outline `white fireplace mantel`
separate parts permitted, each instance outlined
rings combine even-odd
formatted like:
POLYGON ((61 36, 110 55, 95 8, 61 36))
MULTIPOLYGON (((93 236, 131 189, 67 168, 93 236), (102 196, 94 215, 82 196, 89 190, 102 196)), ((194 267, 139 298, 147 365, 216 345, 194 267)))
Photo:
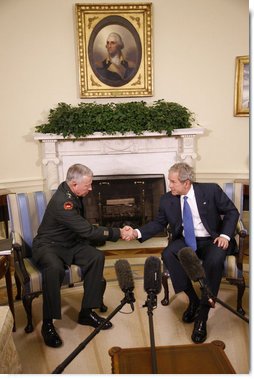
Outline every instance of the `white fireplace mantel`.
POLYGON ((170 137, 163 133, 156 133, 146 132, 141 135, 137 135, 132 133, 109 135, 98 133, 77 139, 74 137, 64 137, 60 135, 39 133, 34 133, 34 140, 38 141, 42 143, 42 163, 43 173, 45 180, 45 189, 56 189, 60 182, 64 180, 69 166, 75 163, 81 163, 86 165, 91 168, 95 175, 143 174, 155 174, 162 173, 167 179, 168 168, 177 161, 183 161, 194 167, 198 156, 196 143, 197 137, 204 134, 204 128, 190 128, 186 129, 175 129, 170 137))

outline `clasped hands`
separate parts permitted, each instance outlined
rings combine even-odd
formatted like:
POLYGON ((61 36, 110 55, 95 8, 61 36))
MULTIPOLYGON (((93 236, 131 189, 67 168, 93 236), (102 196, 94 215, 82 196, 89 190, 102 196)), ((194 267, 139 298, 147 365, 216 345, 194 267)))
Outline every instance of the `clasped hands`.
POLYGON ((130 241, 136 239, 138 236, 137 231, 131 227, 127 225, 120 229, 121 234, 121 238, 126 241, 130 241))

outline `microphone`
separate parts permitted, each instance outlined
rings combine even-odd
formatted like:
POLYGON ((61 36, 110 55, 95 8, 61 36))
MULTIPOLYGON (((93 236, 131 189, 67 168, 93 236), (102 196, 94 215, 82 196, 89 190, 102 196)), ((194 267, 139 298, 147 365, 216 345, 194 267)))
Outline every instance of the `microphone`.
POLYGON ((150 344, 151 350, 151 354, 152 374, 158 374, 156 350, 155 345, 154 329, 152 315, 153 317, 153 310, 157 305, 157 295, 161 290, 161 260, 157 257, 151 256, 146 259, 144 267, 144 289, 147 293, 147 300, 143 306, 143 307, 147 307, 147 312, 149 319, 150 344))
POLYGON ((189 247, 185 247, 180 250, 177 254, 180 262, 186 273, 191 280, 195 282, 199 282, 201 288, 204 292, 207 297, 208 301, 213 309, 215 306, 215 302, 217 302, 224 307, 233 313, 246 322, 249 323, 249 319, 243 315, 236 311, 230 306, 225 303, 217 297, 213 295, 205 282, 206 277, 204 269, 201 262, 194 251, 189 247))
POLYGON ((123 259, 119 259, 115 264, 115 270, 120 288, 125 293, 129 291, 133 291, 134 287, 134 282, 132 273, 130 265, 128 261, 123 259))
POLYGON ((188 276, 192 281, 197 282, 197 281, 205 279, 205 273, 201 262, 192 248, 188 247, 185 247, 180 250, 177 255, 178 255, 179 260, 185 271, 188 276))
POLYGON ((215 303, 212 295, 205 282, 206 276, 205 277, 205 272, 201 262, 192 248, 188 247, 185 247, 180 250, 177 255, 178 255, 179 260, 187 275, 192 281, 196 282, 198 281, 202 290, 203 290, 206 295, 211 306, 211 307, 215 307, 215 303))
POLYGON ((161 269, 161 262, 159 258, 157 257, 151 256, 146 259, 144 269, 144 290, 148 293, 159 294, 161 290, 161 276, 162 278, 161 269))
POLYGON ((129 302, 133 311, 134 307, 133 302, 135 302, 135 299, 133 293, 134 287, 134 281, 133 276, 130 265, 128 261, 123 259, 119 259, 115 264, 115 270, 118 282, 121 289, 125 294, 125 297, 127 301, 128 304, 129 302))

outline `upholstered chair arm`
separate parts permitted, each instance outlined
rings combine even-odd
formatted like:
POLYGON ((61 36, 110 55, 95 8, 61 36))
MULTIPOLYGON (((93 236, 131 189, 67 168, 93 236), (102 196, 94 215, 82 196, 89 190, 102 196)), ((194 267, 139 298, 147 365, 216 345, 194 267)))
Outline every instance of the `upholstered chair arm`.
POLYGON ((236 233, 239 238, 239 249, 238 253, 237 264, 238 268, 242 270, 243 259, 244 253, 244 245, 245 239, 247 235, 247 230, 244 225, 241 219, 240 218, 237 224, 236 231, 236 233))
POLYGON ((14 256, 15 270, 21 282, 21 283, 25 284, 29 282, 30 281, 30 277, 26 269, 24 261, 24 243, 21 236, 17 233, 13 233, 12 236, 13 246, 14 256))

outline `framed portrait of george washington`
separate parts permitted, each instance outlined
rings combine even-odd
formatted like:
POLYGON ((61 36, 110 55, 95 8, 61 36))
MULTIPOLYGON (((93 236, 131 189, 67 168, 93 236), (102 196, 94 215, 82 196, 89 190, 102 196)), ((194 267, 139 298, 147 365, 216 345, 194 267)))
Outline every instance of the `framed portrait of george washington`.
POLYGON ((152 23, 152 3, 142 3, 114 4, 75 4, 76 15, 78 48, 79 78, 80 98, 138 97, 153 96, 153 88, 152 49, 151 23, 152 23))
POLYGON ((249 60, 249 56, 237 56, 236 59, 235 83, 235 91, 234 114, 236 116, 249 116, 249 79, 250 75, 249 60))

